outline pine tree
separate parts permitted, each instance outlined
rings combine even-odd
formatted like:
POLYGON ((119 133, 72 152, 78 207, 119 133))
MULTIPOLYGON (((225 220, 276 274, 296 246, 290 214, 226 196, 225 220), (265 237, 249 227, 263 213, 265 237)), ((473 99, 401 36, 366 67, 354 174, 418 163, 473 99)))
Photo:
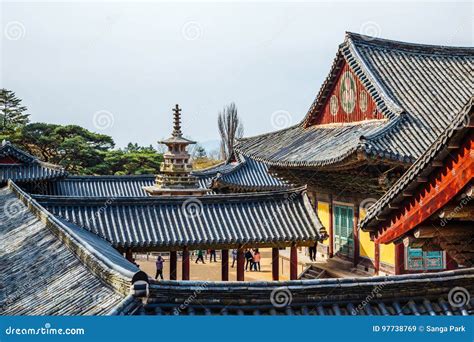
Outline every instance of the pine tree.
POLYGON ((15 128, 26 125, 29 121, 29 114, 24 113, 27 109, 26 107, 21 105, 21 100, 16 96, 14 92, 3 88, 4 89, 0 89, 0 132, 5 132, 9 130, 13 130, 15 128))

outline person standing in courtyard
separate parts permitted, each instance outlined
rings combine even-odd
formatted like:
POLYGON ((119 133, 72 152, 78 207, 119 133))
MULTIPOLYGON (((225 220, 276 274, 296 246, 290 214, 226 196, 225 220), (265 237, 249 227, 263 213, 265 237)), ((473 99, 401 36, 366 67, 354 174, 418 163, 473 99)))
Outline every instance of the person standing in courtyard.
POLYGON ((200 259, 204 265, 205 263, 204 258, 204 254, 203 250, 199 249, 201 250, 198 250, 197 254, 197 258, 195 262, 197 264, 200 259))
POLYGON ((255 271, 261 271, 260 261, 261 259, 261 255, 258 249, 259 248, 256 248, 253 257, 253 266, 255 271))
POLYGON ((214 258, 214 262, 218 262, 216 260, 216 250, 214 249, 210 249, 210 262, 212 262, 214 258))
POLYGON ((156 274, 155 279, 158 279, 159 276, 163 281, 163 275, 164 259, 163 259, 160 254, 157 258, 156 263, 156 274))
POLYGON ((246 249, 245 253, 246 263, 245 267, 245 271, 247 271, 249 266, 250 266, 250 271, 252 270, 253 262, 253 255, 250 249, 246 249))
POLYGON ((234 268, 235 263, 237 259, 238 252, 237 249, 232 249, 232 266, 230 267, 234 268))

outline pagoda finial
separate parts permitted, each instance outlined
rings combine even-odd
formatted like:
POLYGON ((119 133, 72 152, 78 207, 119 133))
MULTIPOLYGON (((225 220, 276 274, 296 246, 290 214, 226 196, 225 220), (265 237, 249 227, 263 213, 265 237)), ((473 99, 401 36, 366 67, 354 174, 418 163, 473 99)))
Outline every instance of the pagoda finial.
POLYGON ((181 110, 178 105, 177 103, 174 109, 173 108, 174 114, 174 127, 173 134, 171 134, 175 137, 180 137, 182 136, 181 127, 181 117, 180 119, 181 112, 180 114, 181 110))

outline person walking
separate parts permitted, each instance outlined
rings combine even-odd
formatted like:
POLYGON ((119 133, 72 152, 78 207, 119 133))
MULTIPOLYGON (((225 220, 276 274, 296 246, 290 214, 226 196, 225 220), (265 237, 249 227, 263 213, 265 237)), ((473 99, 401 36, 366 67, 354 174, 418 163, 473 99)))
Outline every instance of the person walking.
POLYGON ((249 266, 250 266, 250 270, 252 270, 253 262, 253 255, 250 249, 246 249, 245 253, 246 263, 245 267, 245 271, 247 271, 249 266))
POLYGON ((164 259, 163 259, 160 254, 157 258, 156 263, 156 274, 155 279, 158 279, 159 276, 163 281, 163 275, 164 259))
POLYGON ((234 268, 235 263, 237 259, 238 252, 237 249, 233 249, 232 252, 232 266, 230 267, 234 268))
POLYGON ((204 258, 204 254, 203 250, 199 249, 197 253, 197 257, 195 263, 197 264, 200 259, 204 265, 205 263, 204 258))
POLYGON ((210 262, 212 262, 214 258, 214 262, 218 262, 216 260, 216 250, 214 249, 210 249, 210 262))
POLYGON ((253 266, 255 271, 261 271, 261 264, 260 266, 261 255, 258 249, 259 248, 256 248, 253 257, 253 266))

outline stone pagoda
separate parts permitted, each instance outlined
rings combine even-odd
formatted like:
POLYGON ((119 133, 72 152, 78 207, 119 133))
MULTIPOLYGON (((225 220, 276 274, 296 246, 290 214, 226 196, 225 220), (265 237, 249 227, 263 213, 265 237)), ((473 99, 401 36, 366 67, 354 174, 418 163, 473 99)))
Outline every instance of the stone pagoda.
POLYGON ((155 185, 143 188, 152 196, 198 196, 206 194, 210 189, 200 188, 197 177, 191 174, 192 168, 190 161, 190 155, 187 151, 187 146, 191 144, 195 144, 195 142, 183 137, 181 129, 181 110, 177 103, 174 110, 174 129, 171 137, 158 143, 164 144, 168 147, 168 151, 164 155, 164 162, 161 164, 160 171, 156 178, 155 185))

